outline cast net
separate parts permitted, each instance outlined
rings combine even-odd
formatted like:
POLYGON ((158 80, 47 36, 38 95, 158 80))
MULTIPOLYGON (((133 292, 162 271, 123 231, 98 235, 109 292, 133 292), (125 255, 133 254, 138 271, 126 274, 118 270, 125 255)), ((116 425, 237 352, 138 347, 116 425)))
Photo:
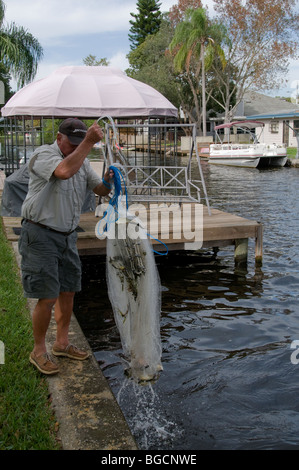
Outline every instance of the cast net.
POLYGON ((160 333, 161 293, 160 280, 151 243, 149 237, 140 220, 128 212, 128 199, 126 188, 124 167, 118 164, 109 166, 114 172, 114 189, 107 209, 97 227, 99 237, 105 230, 107 239, 106 250, 107 254, 106 273, 108 292, 113 311, 116 324, 119 332, 124 355, 128 364, 127 373, 137 382, 154 380, 162 369, 161 360, 162 351, 160 333), (104 225, 104 229, 99 229, 104 225))
POLYGON ((118 328, 124 353, 129 363, 129 371, 133 378, 139 381, 154 379, 161 368, 160 314, 161 308, 161 294, 160 281, 151 245, 147 237, 134 240, 128 236, 124 239, 119 238, 117 233, 124 232, 124 227, 127 233, 128 225, 133 222, 125 218, 117 224, 115 239, 107 238, 107 281, 109 298, 113 309, 115 321, 118 328))

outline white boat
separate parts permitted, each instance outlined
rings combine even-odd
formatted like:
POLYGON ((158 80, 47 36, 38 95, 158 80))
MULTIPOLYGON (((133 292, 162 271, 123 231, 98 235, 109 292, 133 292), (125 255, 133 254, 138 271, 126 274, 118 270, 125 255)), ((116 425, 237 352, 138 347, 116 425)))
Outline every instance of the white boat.
POLYGON ((209 163, 214 164, 232 166, 249 167, 253 168, 260 167, 282 167, 286 164, 287 158, 287 152, 286 145, 260 143, 259 139, 263 131, 264 123, 259 121, 238 121, 220 125, 215 127, 216 135, 216 144, 210 144, 209 163), (230 142, 231 132, 232 129, 236 137, 241 135, 238 131, 242 130, 242 135, 248 134, 250 143, 236 143, 230 142), (256 130, 261 127, 261 132, 257 136, 256 130), (218 132, 224 130, 224 133, 218 132), (227 128, 228 133, 225 132, 227 128))

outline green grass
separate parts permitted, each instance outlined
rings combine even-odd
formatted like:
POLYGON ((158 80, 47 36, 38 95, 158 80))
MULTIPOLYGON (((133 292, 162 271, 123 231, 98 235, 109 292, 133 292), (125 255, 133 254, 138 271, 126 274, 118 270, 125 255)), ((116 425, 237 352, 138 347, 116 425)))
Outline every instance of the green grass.
POLYGON ((0 339, 4 345, 5 350, 4 359, 4 364, 0 364, 0 450, 54 450, 59 449, 55 431, 56 427, 55 418, 50 405, 46 380, 33 368, 28 359, 33 346, 32 332, 30 314, 24 297, 18 269, 12 248, 4 235, 2 219, 0 217, 0 339))
POLYGON ((290 158, 295 158, 297 152, 297 148, 295 147, 288 147, 287 150, 287 157, 290 158))

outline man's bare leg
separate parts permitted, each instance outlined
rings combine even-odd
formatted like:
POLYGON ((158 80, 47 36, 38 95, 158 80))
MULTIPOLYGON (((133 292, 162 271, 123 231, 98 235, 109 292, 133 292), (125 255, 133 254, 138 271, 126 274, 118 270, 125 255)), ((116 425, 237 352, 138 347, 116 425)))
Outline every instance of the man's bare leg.
POLYGON ((68 346, 69 342, 69 337, 68 337, 71 318, 73 310, 74 297, 75 293, 73 292, 61 292, 56 302, 55 307, 55 320, 57 324, 57 331, 56 340, 54 346, 64 349, 68 346))
POLYGON ((88 358, 89 354, 87 351, 81 350, 72 344, 69 343, 69 329, 73 308, 74 298, 75 292, 61 292, 56 302, 55 307, 55 318, 57 325, 57 331, 56 340, 53 346, 52 353, 56 356, 65 356, 73 359, 82 361, 88 358))
POLYGON ((46 340, 46 335, 49 325, 51 318, 52 309, 57 299, 39 299, 33 312, 32 319, 33 330, 34 342, 34 346, 33 353, 38 357, 47 352, 45 338, 46 340))

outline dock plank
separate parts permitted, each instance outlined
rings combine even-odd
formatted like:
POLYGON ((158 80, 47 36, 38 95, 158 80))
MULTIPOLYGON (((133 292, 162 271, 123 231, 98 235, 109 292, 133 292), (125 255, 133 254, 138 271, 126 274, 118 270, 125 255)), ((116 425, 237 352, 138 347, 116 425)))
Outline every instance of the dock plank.
MULTIPOLYGON (((234 245, 236 240, 254 238, 256 243, 255 257, 261 259, 262 255, 262 238, 263 234, 262 225, 258 222, 212 208, 210 216, 206 207, 204 205, 203 212, 203 247, 213 247, 229 245, 234 245)), ((78 232, 78 240, 77 244, 80 255, 97 254, 105 254, 106 250, 106 240, 101 240, 96 237, 95 228, 100 218, 95 216, 95 214, 90 212, 81 215, 79 227, 81 231, 78 232)), ((189 243, 190 239, 184 238, 184 231, 180 230, 182 227, 182 218, 172 217, 173 225, 170 231, 168 229, 167 221, 163 220, 159 222, 158 232, 155 231, 153 235, 167 245, 169 250, 179 250, 185 248, 185 243, 189 243), (179 231, 183 232, 179 238, 174 238, 173 234, 179 231)), ((17 241, 19 237, 17 229, 21 227, 21 218, 15 217, 3 217, 4 229, 8 240, 13 241, 17 241)), ((186 221, 190 224, 189 226, 194 228, 194 212, 192 220, 186 221)), ((155 245, 160 243, 152 239, 151 242, 155 245)), ((160 245, 162 251, 164 246, 160 245)))

